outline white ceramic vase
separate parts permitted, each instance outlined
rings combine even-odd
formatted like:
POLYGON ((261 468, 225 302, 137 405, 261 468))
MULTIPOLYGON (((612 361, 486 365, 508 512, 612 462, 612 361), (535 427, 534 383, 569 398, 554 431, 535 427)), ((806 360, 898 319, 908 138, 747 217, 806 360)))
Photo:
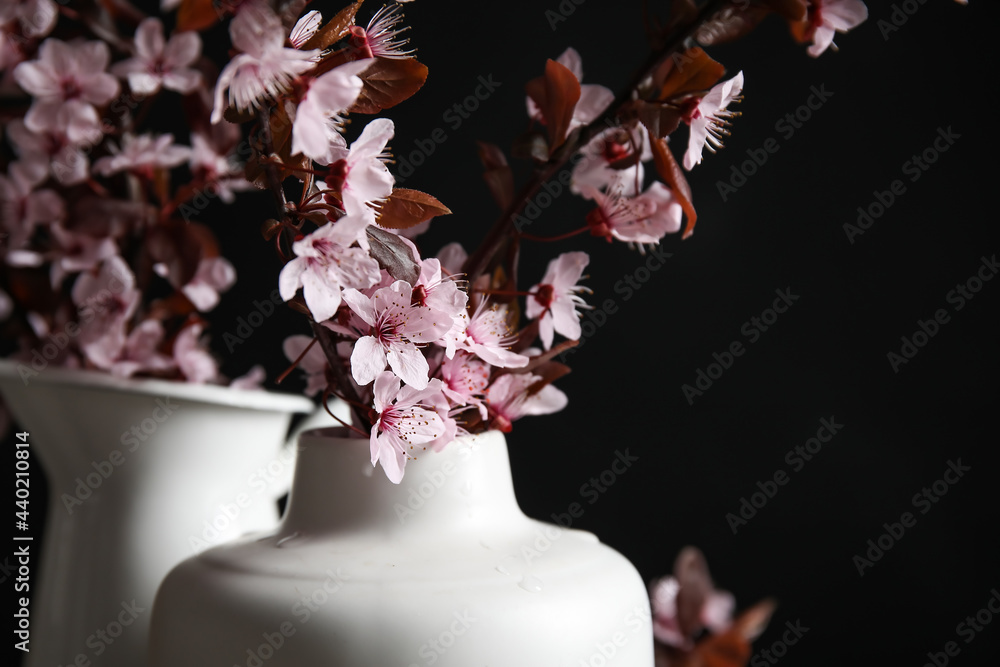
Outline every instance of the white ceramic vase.
MULTIPOLYGON (((87 665, 95 667, 144 667, 151 611, 156 588, 173 565, 206 548, 249 532, 272 529, 278 523, 276 498, 286 491, 294 457, 282 451, 292 413, 313 411, 313 404, 302 397, 153 380, 123 380, 95 372, 49 369, 23 383, 15 363, 0 361, 0 390, 16 422, 29 434, 30 451, 40 459, 49 487, 42 555, 38 543, 27 542, 36 588, 18 595, 30 595, 30 649, 26 664, 32 667, 87 665)), ((41 500, 34 495, 29 506, 31 523, 41 524, 41 500)), ((30 478, 36 489, 42 471, 34 470, 30 478)))
POLYGON ((395 486, 370 464, 368 440, 331 437, 339 428, 302 434, 288 510, 277 530, 268 536, 246 539, 212 549, 182 563, 168 575, 156 598, 150 644, 152 667, 296 667, 319 665, 326 667, 479 667, 548 667, 613 664, 619 667, 653 667, 653 645, 647 593, 639 574, 627 560, 589 533, 531 520, 520 511, 514 496, 505 439, 498 431, 456 441, 440 453, 424 452, 408 463, 402 484, 395 486))

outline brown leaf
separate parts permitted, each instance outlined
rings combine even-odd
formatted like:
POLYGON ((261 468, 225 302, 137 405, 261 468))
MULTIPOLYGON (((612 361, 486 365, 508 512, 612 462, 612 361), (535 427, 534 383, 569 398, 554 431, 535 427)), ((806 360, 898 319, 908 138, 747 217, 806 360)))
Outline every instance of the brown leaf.
POLYGON ((406 229, 417 225, 436 216, 451 214, 451 211, 433 196, 419 191, 403 188, 394 188, 390 197, 379 208, 379 214, 376 221, 382 227, 388 229, 406 229))
POLYGON ((808 10, 808 4, 807 0, 761 0, 762 4, 789 21, 799 21, 806 18, 808 10))
POLYGON ((348 111, 358 113, 375 114, 384 109, 393 107, 415 94, 423 85, 427 77, 428 71, 427 67, 412 58, 400 59, 376 58, 360 76, 364 84, 363 88, 356 101, 348 111))
POLYGON ((302 50, 324 49, 344 38, 354 24, 355 17, 364 0, 358 0, 340 11, 308 40, 302 46, 302 50))
POLYGON ((770 11, 760 6, 750 6, 744 10, 730 4, 718 12, 699 27, 694 36, 696 41, 707 46, 711 46, 731 42, 743 37, 754 29, 770 11))
POLYGON ((494 144, 478 141, 478 147, 479 157, 485 168, 483 177, 496 203, 501 210, 506 210, 514 198, 514 181, 511 169, 502 150, 494 144))
POLYGON ((533 373, 540 376, 540 379, 531 384, 527 389, 526 394, 529 396, 536 394, 546 386, 558 379, 570 373, 571 369, 564 364, 553 361, 549 361, 537 367, 533 373))
POLYGON ((176 31, 199 31, 204 30, 212 26, 222 18, 222 12, 215 7, 213 0, 183 0, 177 11, 176 31))
POLYGON ((724 66, 712 59, 700 47, 693 47, 666 60, 654 75, 657 81, 661 81, 658 99, 662 101, 709 89, 721 78, 725 71, 724 66))
POLYGON ((420 268, 414 259, 411 248, 397 235, 370 224, 366 229, 370 247, 369 253, 379 264, 384 269, 396 280, 404 280, 414 285, 419 277, 420 268))
POLYGON ((545 74, 526 83, 526 91, 540 109, 548 130, 550 154, 565 141, 576 105, 579 100, 581 92, 580 84, 575 75, 568 68, 550 58, 546 63, 545 74))
POLYGON ((652 102, 645 102, 640 100, 637 104, 639 120, 654 137, 664 137, 672 133, 679 125, 681 118, 680 109, 674 105, 652 102))
POLYGON ((691 236, 697 219, 697 215, 692 202, 692 194, 688 183, 680 167, 677 163, 665 139, 650 135, 650 139, 656 168, 658 173, 663 180, 672 190, 687 218, 687 222, 682 238, 686 239, 691 236))

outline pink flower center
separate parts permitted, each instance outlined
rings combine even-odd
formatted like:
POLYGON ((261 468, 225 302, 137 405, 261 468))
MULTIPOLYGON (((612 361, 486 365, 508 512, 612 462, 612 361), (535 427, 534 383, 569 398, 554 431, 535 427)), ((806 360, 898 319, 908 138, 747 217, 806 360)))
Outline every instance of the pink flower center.
POLYGON ((628 156, 629 150, 626 146, 614 140, 610 139, 604 143, 603 157, 607 162, 612 163, 628 156))
POLYGON ((702 114, 699 108, 701 102, 701 98, 693 97, 686 100, 680 104, 680 110, 682 119, 686 124, 690 125, 693 120, 700 118, 702 114))
POLYGON ((64 101, 78 98, 81 94, 82 90, 77 81, 71 77, 63 78, 60 82, 60 87, 64 101))
POLYGON ((535 292, 534 297, 536 301, 546 309, 551 307, 554 299, 555 291, 553 286, 549 284, 544 284, 539 286, 538 290, 535 292))
POLYGON ((324 178, 328 188, 341 193, 346 182, 350 169, 346 159, 340 159, 329 166, 328 171, 324 178))
POLYGON ((612 242, 611 227, 608 219, 600 207, 598 207, 589 212, 586 217, 587 223, 590 228, 591 235, 598 237, 604 237, 608 242, 612 242))

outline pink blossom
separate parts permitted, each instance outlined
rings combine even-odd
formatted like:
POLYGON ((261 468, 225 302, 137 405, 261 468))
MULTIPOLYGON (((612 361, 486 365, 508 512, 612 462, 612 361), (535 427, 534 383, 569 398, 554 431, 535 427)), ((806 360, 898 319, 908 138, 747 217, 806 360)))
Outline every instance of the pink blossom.
POLYGON ((297 49, 301 49, 319 30, 322 24, 322 14, 318 11, 312 10, 301 17, 296 23, 289 35, 288 41, 297 49))
POLYGON ((490 366, 470 353, 463 351, 458 351, 451 360, 446 357, 441 363, 440 374, 444 385, 441 391, 457 406, 475 406, 480 412, 482 418, 487 420, 487 411, 482 398, 486 391, 490 376, 490 366))
POLYGON ((325 225, 293 244, 292 249, 296 256, 282 270, 279 276, 279 292, 285 301, 292 299, 299 287, 303 288, 304 298, 315 320, 321 322, 334 316, 341 303, 341 289, 346 288, 362 289, 370 287, 380 279, 378 263, 362 249, 351 247, 356 235, 348 216, 335 223, 325 225))
POLYGON ((335 150, 346 148, 346 143, 338 129, 343 120, 342 115, 354 103, 364 84, 358 75, 369 66, 371 60, 359 60, 343 64, 309 81, 307 90, 296 109, 292 131, 292 154, 300 153, 325 165, 336 160, 339 153, 335 150))
POLYGON ((157 349, 164 339, 164 331, 161 323, 157 320, 147 319, 140 323, 129 335, 119 357, 115 360, 110 369, 112 374, 121 377, 129 377, 140 372, 155 372, 171 370, 176 366, 172 357, 159 353, 157 349))
POLYGON ((157 18, 143 19, 135 33, 135 56, 112 66, 111 73, 127 80, 132 91, 141 96, 153 95, 162 87, 185 94, 193 92, 201 84, 201 73, 191 67, 201 55, 201 40, 196 32, 187 31, 174 34, 169 41, 165 41, 162 22, 157 18))
POLYGON ((571 190, 578 194, 588 187, 608 192, 615 191, 627 196, 635 195, 640 191, 644 178, 643 162, 652 159, 652 153, 646 132, 640 127, 630 131, 623 128, 610 128, 598 134, 581 150, 581 156, 575 165, 572 173, 571 190), (609 165, 638 153, 638 160, 634 165, 621 169, 614 169, 609 165))
POLYGON ((437 257, 439 260, 443 272, 453 276, 460 273, 464 264, 468 258, 468 254, 459 242, 453 242, 444 246, 438 253, 437 257))
POLYGON ((413 291, 413 301, 419 305, 428 307, 448 314, 453 320, 465 311, 468 301, 468 295, 460 289, 455 280, 449 277, 444 277, 440 260, 436 258, 429 258, 420 261, 421 269, 413 291))
POLYGON ((836 51, 836 46, 833 42, 835 32, 845 33, 861 24, 868 18, 868 11, 866 5, 860 0, 812 0, 808 12, 808 21, 811 34, 812 44, 807 50, 810 56, 817 57, 828 48, 833 47, 836 51))
POLYGON ((337 182, 327 179, 327 187, 333 187, 341 192, 345 211, 350 215, 364 213, 369 209, 368 203, 376 204, 391 196, 394 180, 384 162, 386 145, 394 132, 393 122, 386 118, 379 118, 372 121, 366 126, 357 140, 351 144, 350 149, 330 149, 329 155, 335 159, 330 168, 331 174, 336 174, 337 182))
POLYGON ((109 48, 104 42, 96 41, 67 43, 50 37, 42 43, 37 60, 20 63, 14 70, 14 76, 18 84, 35 98, 24 119, 29 129, 40 132, 57 126, 60 108, 68 107, 68 117, 72 119, 85 113, 88 105, 100 106, 109 102, 119 93, 119 85, 114 76, 105 72, 110 58, 109 48))
POLYGON ((414 50, 403 50, 410 40, 406 39, 399 36, 410 28, 408 27, 397 27, 404 18, 397 5, 384 5, 372 18, 364 31, 365 42, 373 57, 395 59, 403 59, 412 57, 414 50))
POLYGON ((584 195, 594 200, 599 206, 588 214, 587 220, 592 235, 606 238, 610 242, 612 238, 639 245, 641 250, 643 244, 657 244, 665 234, 677 232, 681 228, 682 210, 669 189, 655 180, 645 192, 633 198, 624 198, 615 194, 607 195, 591 188, 584 188, 584 195))
MULTIPOLYGON (((194 131, 191 135, 192 146, 189 161, 190 167, 194 173, 204 179, 223 203, 232 204, 235 200, 235 192, 252 190, 254 186, 245 179, 243 167, 232 160, 229 156, 220 152, 212 138, 194 131)), ((236 127, 228 125, 224 127, 236 127)))
POLYGON ((210 122, 217 123, 222 120, 225 108, 223 97, 228 89, 228 102, 241 111, 256 109, 261 100, 272 99, 288 90, 292 81, 314 67, 320 51, 314 50, 305 51, 285 47, 285 33, 280 18, 264 3, 255 3, 237 14, 230 23, 229 30, 233 46, 242 52, 229 61, 220 74, 216 84, 214 108, 210 122))
POLYGON ((53 127, 37 132, 30 130, 21 119, 14 119, 7 127, 8 137, 22 160, 46 165, 46 171, 63 185, 75 185, 86 181, 89 175, 89 160, 85 150, 99 143, 104 136, 95 108, 83 104, 75 115, 70 107, 64 106, 57 112, 57 122, 53 127))
POLYGON ((4 244, 7 249, 20 249, 27 243, 38 224, 46 224, 59 221, 65 218, 65 207, 62 199, 53 189, 34 189, 45 177, 45 171, 34 164, 18 161, 10 164, 6 176, 0 175, 0 228, 8 237, 4 244))
POLYGON ((199 311, 204 312, 212 310, 219 302, 221 293, 227 291, 236 282, 236 273, 232 264, 224 258, 220 257, 201 258, 195 274, 190 282, 182 287, 182 291, 185 295, 199 311))
POLYGON ((578 340, 581 334, 580 315, 576 308, 588 307, 578 293, 584 291, 590 293, 588 288, 577 286, 590 259, 585 252, 570 252, 561 255, 550 262, 542 282, 528 290, 534 295, 526 300, 526 316, 533 319, 539 318, 539 334, 545 350, 550 349, 555 331, 571 340, 578 340))
POLYGON ((730 627, 735 603, 733 596, 728 592, 715 589, 703 556, 699 550, 693 547, 685 547, 677 557, 674 567, 674 576, 667 576, 653 582, 650 588, 654 636, 658 641, 677 648, 690 649, 694 644, 693 638, 706 628, 715 633, 723 632, 730 627))
MULTIPOLYGON (((593 121, 609 106, 614 99, 614 95, 611 90, 601 85, 582 84, 580 97, 574 109, 574 113, 569 126, 568 131, 587 124, 593 121)), ((581 57, 575 49, 570 47, 557 58, 557 62, 569 69, 580 82, 583 78, 581 57)), ((528 116, 540 122, 544 122, 541 111, 529 96, 527 100, 528 116)))
POLYGON ((50 232, 58 245, 51 270, 51 283, 57 290, 66 274, 91 270, 105 260, 109 259, 118 253, 118 247, 110 237, 98 237, 65 229, 59 225, 51 225, 50 232))
POLYGON ((728 127, 732 118, 740 114, 726 110, 729 105, 740 100, 744 82, 743 72, 741 70, 735 77, 714 86, 689 112, 684 119, 690 126, 688 147, 683 158, 684 169, 690 170, 702 161, 702 151, 706 148, 712 153, 723 146, 722 137, 729 134, 728 127))
POLYGON ((513 421, 525 416, 550 414, 563 409, 568 403, 567 395, 549 383, 537 391, 531 392, 531 386, 543 378, 530 373, 506 373, 497 378, 486 391, 487 406, 491 419, 490 427, 506 433, 511 431, 513 421))
POLYGON ((295 361, 309 346, 309 350, 297 365, 306 375, 306 395, 312 396, 328 386, 327 375, 328 363, 326 357, 318 343, 313 343, 314 339, 310 336, 300 335, 294 335, 285 339, 283 345, 283 351, 287 359, 291 362, 295 361))
POLYGON ((77 307, 80 324, 79 343, 81 350, 89 361, 99 368, 107 370, 119 359, 126 344, 126 329, 128 321, 136 311, 141 297, 140 293, 135 287, 135 279, 130 269, 121 257, 115 256, 103 262, 98 273, 82 273, 74 283, 71 294, 73 302, 77 307))
POLYGON ((137 136, 125 134, 120 149, 109 144, 111 155, 98 159, 93 166, 95 172, 106 177, 126 170, 152 177, 153 169, 176 167, 189 159, 190 148, 183 146, 173 145, 173 134, 156 135, 148 134, 137 136))
POLYGON ((39 38, 48 35, 54 27, 58 19, 58 9, 54 0, 5 0, 0 6, 0 25, 16 21, 20 28, 22 34, 27 38, 39 38))
POLYGON ((373 381, 388 365, 407 385, 423 390, 428 384, 429 367, 427 360, 418 348, 416 344, 433 342, 441 338, 451 328, 452 320, 447 314, 430 308, 412 305, 412 286, 404 281, 396 281, 389 286, 378 289, 369 297, 354 289, 344 289, 343 299, 368 327, 368 333, 357 340, 351 357, 352 374, 356 382, 363 386, 373 381))
POLYGON ((173 353, 174 361, 188 382, 196 384, 202 384, 214 381, 218 378, 218 365, 206 348, 206 341, 201 337, 205 326, 200 323, 194 323, 184 328, 175 338, 173 353))
POLYGON ((453 357, 457 348, 469 351, 493 366, 512 368, 518 368, 527 365, 529 358, 506 349, 517 339, 510 330, 506 305, 493 305, 488 308, 484 299, 478 306, 470 322, 465 311, 460 314, 461 324, 457 324, 450 332, 445 342, 447 356, 453 357))
POLYGON ((444 434, 445 426, 438 413, 423 403, 433 394, 441 392, 440 381, 436 379, 420 390, 410 385, 400 387, 400 379, 389 371, 378 373, 374 386, 374 410, 378 417, 372 427, 370 441, 372 465, 380 461, 390 482, 398 484, 403 477, 408 451, 436 440, 444 434))
POLYGON ((259 390, 263 388, 263 384, 266 379, 266 371, 264 367, 258 364, 253 366, 245 375, 232 379, 228 386, 233 389, 246 391, 259 390))

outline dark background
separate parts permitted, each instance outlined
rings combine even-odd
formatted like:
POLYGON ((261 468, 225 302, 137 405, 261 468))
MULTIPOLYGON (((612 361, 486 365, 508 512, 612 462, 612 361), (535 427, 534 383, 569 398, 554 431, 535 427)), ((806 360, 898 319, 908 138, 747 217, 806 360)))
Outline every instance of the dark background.
MULTIPOLYGON (((774 17, 741 42, 708 51, 733 73, 745 71, 745 97, 728 146, 689 173, 700 221, 692 238, 667 237, 661 245, 673 257, 627 300, 612 287, 646 262, 636 251, 581 235, 558 245, 526 244, 522 258, 522 284, 535 284, 552 255, 571 250, 587 250, 592 304, 613 298, 617 309, 568 360, 575 372, 558 382, 571 401, 559 415, 523 419, 508 437, 518 496, 525 513, 544 520, 578 502, 585 511, 572 525, 591 531, 632 560, 646 580, 669 573, 676 553, 690 543, 704 550, 718 585, 735 593, 740 609, 770 595, 780 603, 769 630, 754 644, 757 653, 780 640, 786 620, 810 628, 782 664, 923 664, 949 640, 960 643, 953 665, 996 664, 1000 618, 966 644, 955 626, 984 607, 1000 581, 996 476, 991 456, 996 437, 998 351, 995 314, 1000 298, 1000 281, 990 281, 959 311, 945 297, 1000 249, 992 208, 996 187, 992 81, 986 67, 998 20, 995 2, 909 1, 901 27, 885 35, 878 25, 894 12, 890 4, 869 2, 870 20, 836 41, 842 49, 812 60, 774 17), (949 311, 950 321, 896 373, 886 358, 940 308, 949 311), (724 202, 716 184, 773 136, 781 148, 724 202), (861 577, 853 560, 908 510, 917 522, 861 577), (843 228, 898 178, 907 189, 852 245, 843 228), (691 405, 681 390, 736 340, 746 351, 691 405), (781 469, 790 479, 735 535, 726 518, 781 469), (787 288, 800 299, 753 343, 740 329, 787 288), (901 165, 931 145, 941 127, 961 136, 915 183, 901 165), (911 500, 959 460, 971 469, 924 515, 911 500), (816 434, 823 417, 844 427, 797 472, 784 456, 816 434), (806 102, 813 85, 834 94, 789 138, 775 124, 806 102), (626 450, 639 460, 598 495, 583 489, 626 450)), ((475 141, 484 138, 505 148, 526 126, 523 84, 570 45, 583 56, 584 80, 619 90, 646 55, 639 2, 561 2, 574 11, 552 27, 547 11, 559 12, 559 1, 463 4, 422 1, 404 6, 414 45, 431 74, 422 92, 387 115, 396 120, 395 154, 406 157, 438 127, 448 136, 403 185, 433 193, 454 211, 419 241, 427 256, 455 238, 473 247, 497 214, 480 176, 475 141), (457 130, 442 117, 490 75, 502 84, 457 130)), ((221 235, 224 255, 236 258, 240 281, 213 316, 214 341, 228 373, 236 376, 262 360, 272 378, 284 368, 279 342, 288 334, 308 332, 301 316, 270 317, 249 342, 228 354, 221 336, 275 287, 279 265, 257 231, 269 199, 251 194, 232 207, 212 206, 203 216, 221 235)), ((533 227, 532 233, 553 234, 579 227, 589 206, 577 197, 563 194, 533 227)), ((673 140, 679 158, 687 135, 682 129, 673 140)), ((327 15, 338 7, 316 3, 327 15)))

